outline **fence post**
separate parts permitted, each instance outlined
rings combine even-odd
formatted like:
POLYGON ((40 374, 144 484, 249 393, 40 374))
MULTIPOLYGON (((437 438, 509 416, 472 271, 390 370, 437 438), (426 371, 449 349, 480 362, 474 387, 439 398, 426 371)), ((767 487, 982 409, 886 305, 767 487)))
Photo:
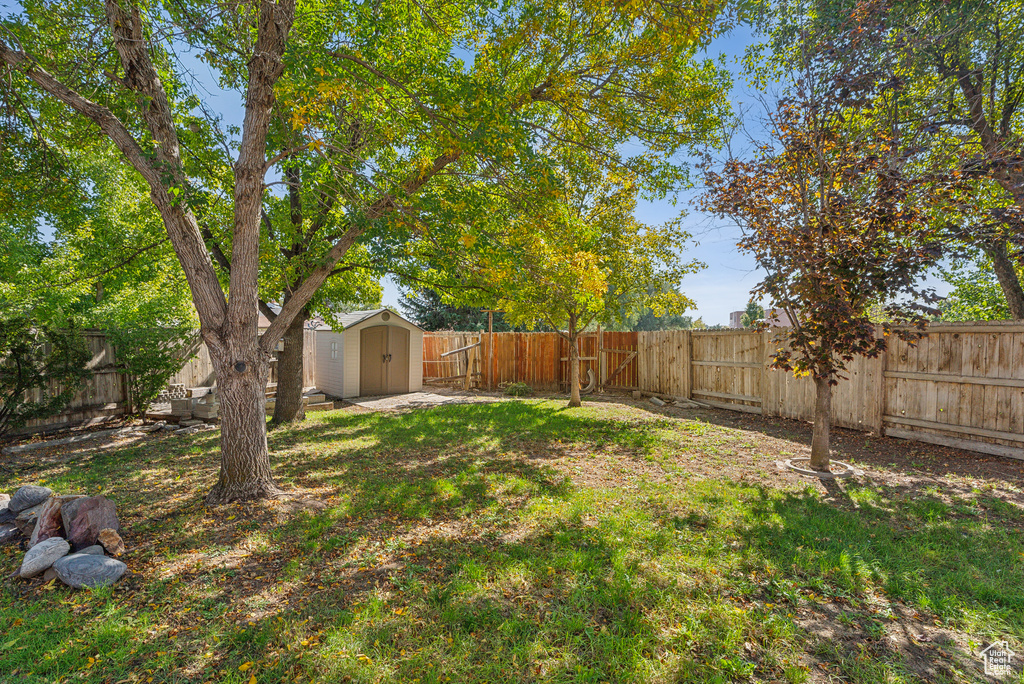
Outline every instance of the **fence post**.
POLYGON ((683 397, 688 400, 692 398, 692 347, 691 332, 687 330, 682 331, 682 356, 681 360, 683 372, 683 397))
POLYGON ((775 407, 768 408, 771 403, 770 398, 773 393, 769 391, 771 379, 769 367, 770 363, 770 348, 771 334, 770 329, 766 329, 762 333, 760 340, 761 348, 761 355, 762 363, 760 387, 762 416, 775 415, 775 407))
MULTIPOLYGON (((874 431, 879 436, 885 436, 884 425, 885 408, 887 403, 885 371, 886 373, 888 349, 881 352, 876 360, 877 376, 877 380, 873 397, 874 405, 872 414, 874 431)), ((877 326, 877 334, 884 334, 884 330, 881 326, 877 326)))

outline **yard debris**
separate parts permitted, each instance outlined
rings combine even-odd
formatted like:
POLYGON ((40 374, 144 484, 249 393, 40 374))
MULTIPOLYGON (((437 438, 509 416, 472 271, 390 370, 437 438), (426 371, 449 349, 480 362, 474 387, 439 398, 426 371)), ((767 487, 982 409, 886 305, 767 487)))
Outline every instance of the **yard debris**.
POLYGON ((28 485, 18 490, 13 496, 1 495, 2 511, 8 511, 8 505, 12 500, 17 508, 36 501, 45 493, 43 500, 19 511, 14 523, 0 524, 0 543, 10 543, 22 539, 28 548, 19 568, 10 576, 32 579, 42 575, 45 583, 57 578, 72 588, 104 586, 111 584, 121 577, 127 569, 126 564, 105 554, 122 555, 127 549, 118 531, 120 527, 114 502, 102 496, 89 497, 81 494, 55 495, 50 488, 28 485))
POLYGON ((204 423, 197 424, 174 430, 172 434, 177 435, 189 435, 216 429, 215 425, 204 423))
POLYGON ((651 396, 649 401, 656 406, 661 407, 665 406, 666 402, 655 396, 651 396))

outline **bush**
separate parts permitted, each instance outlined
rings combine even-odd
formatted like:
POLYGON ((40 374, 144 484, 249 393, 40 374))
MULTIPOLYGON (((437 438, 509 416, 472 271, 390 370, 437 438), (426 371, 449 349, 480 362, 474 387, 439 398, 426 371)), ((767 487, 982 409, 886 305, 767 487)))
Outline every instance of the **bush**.
POLYGON ((29 421, 55 415, 64 410, 81 388, 90 373, 86 367, 92 356, 80 332, 74 329, 60 330, 43 325, 35 325, 27 316, 17 315, 0 320, 0 392, 3 402, 0 406, 0 437, 25 426, 29 421), (38 400, 30 400, 30 394, 37 394, 38 400))
POLYGON ((194 332, 188 328, 174 327, 121 327, 108 330, 107 337, 114 348, 119 369, 126 375, 128 415, 141 415, 166 386, 169 380, 182 366, 196 340, 194 332))
POLYGON ((510 396, 527 396, 533 394, 533 390, 528 384, 521 382, 516 382, 508 385, 504 388, 504 394, 510 396))

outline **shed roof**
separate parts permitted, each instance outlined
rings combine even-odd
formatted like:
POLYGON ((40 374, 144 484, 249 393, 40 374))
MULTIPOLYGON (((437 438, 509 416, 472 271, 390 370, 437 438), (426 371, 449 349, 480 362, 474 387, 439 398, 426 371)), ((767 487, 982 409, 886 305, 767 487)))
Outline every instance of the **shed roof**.
MULTIPOLYGON (((329 317, 333 319, 336 327, 347 329, 366 321, 384 312, 386 312, 417 328, 422 329, 414 323, 392 310, 384 308, 377 309, 335 313, 329 317)), ((326 322, 317 326, 316 330, 331 330, 332 326, 326 322)))

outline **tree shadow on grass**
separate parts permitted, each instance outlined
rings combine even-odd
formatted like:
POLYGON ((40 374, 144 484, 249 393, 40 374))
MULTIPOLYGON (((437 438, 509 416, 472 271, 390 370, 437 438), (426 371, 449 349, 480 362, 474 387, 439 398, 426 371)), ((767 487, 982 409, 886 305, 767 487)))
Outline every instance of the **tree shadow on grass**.
MULTIPOLYGON (((920 442, 881 436, 872 433, 833 426, 831 430, 832 459, 856 463, 862 467, 890 469, 900 473, 913 473, 932 477, 967 476, 997 483, 1014 482, 1020 485, 1024 484, 1024 461, 920 442)), ((637 407, 652 415, 704 422, 709 424, 758 435, 779 441, 779 446, 792 454, 809 455, 813 427, 810 422, 713 408, 692 410, 660 409, 641 404, 637 407)), ((614 403, 622 399, 606 398, 605 402, 614 403)))
POLYGON ((556 451, 561 445, 584 442, 598 448, 609 445, 631 450, 649 449, 657 443, 656 429, 661 421, 651 420, 633 422, 589 415, 548 402, 507 401, 475 404, 444 405, 400 413, 335 413, 326 415, 314 435, 301 428, 283 431, 273 436, 273 448, 286 448, 306 444, 314 447, 341 440, 361 442, 384 453, 396 449, 449 451, 456 449, 502 451, 521 448, 528 442, 556 451))
POLYGON ((770 568, 785 574, 795 570, 801 582, 827 599, 867 601, 870 595, 888 602, 889 611, 903 603, 934 614, 950 626, 970 632, 978 641, 1024 635, 1024 514, 1012 508, 964 513, 937 496, 906 497, 880 488, 865 488, 855 483, 834 483, 843 490, 841 498, 855 505, 833 505, 808 492, 762 491, 761 496, 751 502, 749 516, 737 531, 770 568))

